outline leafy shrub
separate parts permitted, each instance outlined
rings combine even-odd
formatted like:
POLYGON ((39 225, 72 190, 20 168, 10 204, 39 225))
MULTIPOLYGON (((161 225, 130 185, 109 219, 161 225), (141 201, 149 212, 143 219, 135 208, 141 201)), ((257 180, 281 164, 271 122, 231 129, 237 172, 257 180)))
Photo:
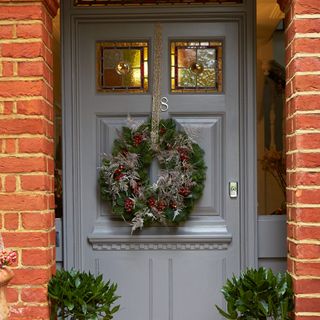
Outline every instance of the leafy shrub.
POLYGON ((96 277, 90 273, 81 272, 74 270, 69 271, 63 270, 59 270, 56 274, 50 281, 48 287, 48 293, 51 306, 51 319, 67 319, 69 316, 71 319, 84 320, 97 320, 101 319, 105 320, 109 320, 113 318, 113 314, 117 312, 120 307, 119 305, 112 307, 112 306, 119 297, 115 295, 117 284, 111 284, 109 280, 106 284, 103 280, 102 275, 96 277))
POLYGON ((291 276, 287 273, 274 275, 271 269, 259 268, 258 270, 254 269, 248 269, 242 273, 239 277, 233 276, 231 280, 228 280, 221 290, 227 303, 227 310, 225 311, 216 306, 221 315, 227 319, 243 319, 247 320, 262 319, 286 320, 291 319, 290 313, 293 309, 293 294, 291 276))

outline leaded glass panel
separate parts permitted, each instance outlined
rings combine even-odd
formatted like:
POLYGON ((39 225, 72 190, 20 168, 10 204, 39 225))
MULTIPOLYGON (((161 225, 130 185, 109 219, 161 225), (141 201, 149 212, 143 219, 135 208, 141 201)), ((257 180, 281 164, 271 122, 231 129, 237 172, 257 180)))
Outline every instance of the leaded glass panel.
POLYGON ((171 91, 174 93, 221 93, 223 89, 222 69, 223 61, 223 45, 222 41, 206 40, 189 40, 187 41, 171 41, 171 91))
POLYGON ((143 93, 148 91, 148 42, 135 42, 128 41, 124 42, 97 42, 97 91, 103 92, 124 93, 143 93))

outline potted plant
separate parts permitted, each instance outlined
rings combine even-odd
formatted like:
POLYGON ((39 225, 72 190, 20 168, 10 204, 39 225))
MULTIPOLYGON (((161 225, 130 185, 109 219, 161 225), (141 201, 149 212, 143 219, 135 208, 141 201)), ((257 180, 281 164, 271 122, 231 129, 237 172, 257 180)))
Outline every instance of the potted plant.
POLYGON ((100 320, 98 319, 108 320, 112 319, 114 314, 119 310, 120 305, 112 306, 119 297, 115 295, 117 285, 112 283, 103 281, 102 274, 96 277, 90 273, 82 272, 74 270, 69 271, 63 270, 58 270, 55 276, 50 281, 48 287, 48 292, 51 309, 51 319, 68 319, 70 318, 74 320, 100 320))
POLYGON ((290 314, 293 309, 293 296, 291 276, 287 273, 279 273, 275 276, 271 269, 259 268, 258 270, 254 269, 248 269, 242 273, 238 277, 234 276, 223 285, 222 292, 227 303, 225 312, 220 307, 216 306, 221 315, 227 319, 240 319, 251 320, 255 319, 262 320, 270 319, 277 320, 285 320, 292 319, 290 314))
POLYGON ((6 267, 17 261, 16 260, 16 252, 6 250, 2 250, 0 253, 0 319, 4 320, 8 319, 9 311, 6 298, 6 288, 9 282, 13 277, 14 275, 13 271, 6 267))

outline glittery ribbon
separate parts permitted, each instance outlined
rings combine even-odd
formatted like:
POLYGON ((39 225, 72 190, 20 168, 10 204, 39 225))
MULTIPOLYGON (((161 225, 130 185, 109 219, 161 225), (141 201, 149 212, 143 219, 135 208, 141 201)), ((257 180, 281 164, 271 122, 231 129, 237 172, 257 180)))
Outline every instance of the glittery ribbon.
POLYGON ((151 129, 151 136, 152 148, 157 149, 159 133, 160 114, 161 112, 160 106, 161 94, 161 67, 162 45, 162 31, 161 24, 157 23, 155 26, 154 36, 153 59, 154 57, 153 80, 153 87, 152 106, 151 129))

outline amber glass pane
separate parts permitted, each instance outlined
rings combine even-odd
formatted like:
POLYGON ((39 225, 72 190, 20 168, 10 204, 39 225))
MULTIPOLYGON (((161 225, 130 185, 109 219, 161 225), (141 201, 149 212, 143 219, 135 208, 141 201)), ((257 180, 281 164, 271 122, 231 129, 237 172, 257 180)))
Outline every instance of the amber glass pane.
POLYGON ((201 93, 218 93, 222 92, 222 42, 215 40, 195 40, 183 41, 172 41, 170 46, 171 62, 171 91, 174 93, 188 93, 192 92, 201 93))
POLYGON ((142 93, 148 91, 148 42, 97 42, 97 90, 102 92, 125 93, 142 93))
POLYGON ((196 61, 196 53, 197 55, 196 49, 192 49, 178 48, 177 52, 178 58, 178 67, 183 67, 187 68, 190 67, 191 64, 196 61))

